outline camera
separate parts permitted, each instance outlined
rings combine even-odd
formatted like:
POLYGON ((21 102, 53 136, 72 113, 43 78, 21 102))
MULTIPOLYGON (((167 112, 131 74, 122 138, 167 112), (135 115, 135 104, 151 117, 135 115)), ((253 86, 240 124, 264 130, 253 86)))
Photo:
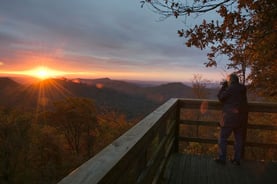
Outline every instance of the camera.
POLYGON ((220 85, 222 85, 222 87, 227 87, 228 86, 228 82, 225 80, 224 80, 220 82, 220 85))
POLYGON ((224 80, 220 82, 220 85, 227 85, 229 83, 225 80, 224 80))

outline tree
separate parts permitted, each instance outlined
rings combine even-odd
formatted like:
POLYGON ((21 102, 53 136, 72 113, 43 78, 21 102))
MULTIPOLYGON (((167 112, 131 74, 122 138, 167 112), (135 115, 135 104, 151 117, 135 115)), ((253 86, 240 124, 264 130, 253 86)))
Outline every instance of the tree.
POLYGON ((31 125, 31 119, 29 114, 17 111, 17 110, 6 109, 2 109, 0 112, 0 172, 0 183, 16 183, 20 181, 20 177, 24 172, 22 168, 26 166, 26 161, 28 150, 30 143, 30 137, 29 133, 31 125))
POLYGON ((217 65, 216 57, 219 55, 224 55, 228 56, 230 63, 227 64, 227 68, 233 68, 242 76, 244 83, 246 79, 246 68, 250 68, 250 73, 248 77, 252 87, 260 91, 262 95, 277 96, 277 84, 275 80, 277 76, 277 64, 276 60, 277 46, 277 1, 267 0, 251 1, 253 0, 194 0, 190 5, 187 1, 161 0, 147 0, 141 2, 149 5, 156 12, 165 17, 174 16, 177 18, 181 16, 189 16, 192 14, 201 14, 209 12, 213 12, 219 14, 219 19, 208 22, 204 19, 201 24, 185 30, 183 29, 178 31, 179 36, 187 38, 186 45, 190 47, 194 46, 200 49, 205 49, 209 47, 208 62, 204 64, 208 67, 217 65))
POLYGON ((204 80, 202 76, 199 74, 194 74, 193 76, 192 83, 192 87, 193 93, 195 97, 195 98, 202 99, 206 98, 208 97, 207 84, 208 83, 210 82, 208 80, 204 80))
POLYGON ((95 151, 99 151, 109 144, 129 129, 135 123, 129 122, 127 122, 126 117, 126 115, 119 112, 119 111, 107 108, 103 108, 105 109, 101 109, 101 113, 98 114, 97 118, 99 125, 97 140, 97 150, 95 151))
MULTIPOLYGON (((60 136, 57 132, 55 128, 47 125, 42 125, 40 119, 32 124, 32 131, 29 133, 32 138, 31 145, 28 153, 28 157, 29 167, 22 168, 22 170, 27 171, 29 179, 25 183, 42 183, 42 181, 45 183, 56 183, 64 173, 68 166, 70 165, 65 155, 66 152, 63 149, 62 140, 61 142, 60 136)), ((23 178, 27 178, 26 176, 23 178)))
MULTIPOLYGON (((209 81, 202 78, 203 77, 199 74, 195 74, 193 75, 192 84, 192 89, 194 97, 198 99, 206 99, 208 96, 207 83, 209 83, 209 81)), ((207 102, 205 101, 203 101, 200 107, 199 112, 198 110, 194 112, 195 118, 196 120, 200 120, 201 116, 205 113, 207 109, 206 108, 207 102)), ((196 129, 196 135, 198 138, 199 134, 199 127, 197 124, 196 129)))
POLYGON ((80 155, 81 151, 82 145, 84 145, 88 159, 92 155, 93 151, 93 147, 92 143, 93 143, 94 132, 97 127, 96 114, 96 109, 92 100, 87 99, 83 98, 67 98, 67 99, 56 102, 54 104, 55 109, 49 116, 52 122, 53 126, 57 128, 61 132, 62 132, 66 139, 68 144, 73 152, 78 156, 80 155))

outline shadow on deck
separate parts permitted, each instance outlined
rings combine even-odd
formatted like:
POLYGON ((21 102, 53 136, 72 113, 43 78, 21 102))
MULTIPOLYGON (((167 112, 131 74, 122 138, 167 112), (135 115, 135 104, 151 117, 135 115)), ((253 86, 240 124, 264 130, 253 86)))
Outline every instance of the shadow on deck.
POLYGON ((236 166, 228 162, 224 165, 220 165, 214 162, 212 157, 207 156, 203 155, 189 155, 176 153, 172 155, 166 167, 163 179, 160 183, 173 184, 263 184, 276 184, 277 180, 277 163, 260 161, 242 161, 242 164, 240 166, 236 166))
MULTIPOLYGON (((276 140, 277 124, 276 119, 277 107, 277 103, 270 103, 250 102, 248 105, 250 122, 247 127, 246 148, 245 152, 250 159, 255 161, 242 161, 242 166, 234 166, 228 163, 225 166, 217 165, 209 155, 215 155, 216 149, 212 150, 209 148, 216 148, 217 141, 216 132, 218 132, 217 126, 221 116, 221 105, 218 101, 201 99, 170 99, 113 142, 92 158, 73 171, 59 182, 59 184, 92 184, 96 183, 111 184, 132 184, 136 183, 143 184, 156 184, 164 183, 168 184, 183 183, 203 184, 207 183, 216 184, 237 183, 250 184, 255 184, 262 183, 266 184, 277 183, 277 167, 276 162, 262 162, 256 161, 264 159, 255 156, 264 156, 269 160, 277 160, 277 147, 276 140), (197 154, 194 148, 200 148, 200 156, 189 156, 188 153, 192 153, 197 154), (199 147, 198 144, 206 144, 199 147), (264 136, 264 133, 271 136, 264 136), (212 128, 209 132, 207 128, 212 128), (253 135, 249 139, 249 134, 253 135), (262 136, 256 136, 262 133, 262 136), (193 146, 190 149, 191 142, 193 146)), ((234 141, 230 140, 228 144, 232 145, 234 141)))

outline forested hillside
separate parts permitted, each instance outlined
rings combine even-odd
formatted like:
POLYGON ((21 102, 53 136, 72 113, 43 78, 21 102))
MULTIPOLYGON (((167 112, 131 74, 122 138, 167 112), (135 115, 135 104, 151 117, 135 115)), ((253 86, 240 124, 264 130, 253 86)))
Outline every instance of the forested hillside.
POLYGON ((191 88, 180 83, 167 84, 154 87, 144 87, 122 81, 115 81, 108 79, 86 80, 50 79, 34 83, 30 85, 24 85, 16 82, 8 78, 0 78, 0 183, 55 183, 86 160, 90 158, 123 133, 145 116, 169 98, 174 97, 191 97, 191 88))
MULTIPOLYGON (((49 79, 28 84, 19 83, 9 78, 0 78, 0 147, 1 151, 0 158, 0 183, 18 183, 19 181, 25 183, 55 183, 72 170, 95 154, 164 102, 171 98, 192 98, 196 96, 192 87, 187 86, 182 83, 167 83, 159 85, 144 86, 129 82, 114 80, 108 78, 96 79, 49 79)), ((207 94, 211 97, 215 94, 216 89, 198 89, 201 90, 207 90, 207 94)))

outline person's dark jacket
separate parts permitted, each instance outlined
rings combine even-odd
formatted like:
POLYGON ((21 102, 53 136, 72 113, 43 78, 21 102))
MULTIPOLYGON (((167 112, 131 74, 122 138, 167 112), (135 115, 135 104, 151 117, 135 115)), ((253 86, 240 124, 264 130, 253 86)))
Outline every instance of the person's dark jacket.
POLYGON ((247 112, 247 105, 246 88, 245 86, 238 83, 234 83, 229 86, 223 86, 219 92, 217 96, 219 100, 223 105, 223 116, 222 120, 219 124, 223 127, 238 127, 242 126, 245 122, 245 118, 244 117, 247 112))

